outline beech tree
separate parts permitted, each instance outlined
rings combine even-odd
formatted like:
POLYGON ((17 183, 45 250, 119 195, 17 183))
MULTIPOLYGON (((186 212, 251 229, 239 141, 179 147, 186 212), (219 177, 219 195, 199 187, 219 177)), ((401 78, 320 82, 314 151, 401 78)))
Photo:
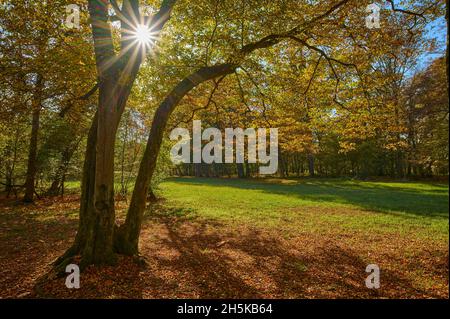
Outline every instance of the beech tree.
MULTIPOLYGON (((140 0, 124 0, 120 5, 116 1, 90 0, 88 4, 93 37, 98 83, 98 108, 88 135, 83 172, 79 227, 74 243, 68 251, 56 261, 57 268, 66 265, 74 255, 81 255, 81 268, 91 264, 114 263, 116 253, 131 255, 137 255, 139 251, 139 238, 149 187, 170 117, 185 97, 209 81, 213 82, 215 92, 224 79, 232 75, 250 74, 253 91, 262 91, 252 73, 261 77, 272 74, 279 76, 286 73, 286 65, 291 69, 293 60, 317 61, 308 68, 312 73, 305 73, 303 85, 307 94, 315 80, 332 83, 321 88, 323 103, 331 102, 335 111, 357 110, 366 106, 360 102, 367 97, 367 78, 376 74, 373 69, 376 58, 382 56, 385 48, 396 45, 397 32, 416 32, 421 20, 442 10, 440 1, 423 1, 412 5, 407 9, 397 8, 393 1, 386 2, 390 15, 402 15, 404 19, 392 20, 392 24, 383 29, 373 30, 364 26, 368 1, 332 0, 314 4, 300 1, 276 1, 270 0, 228 1, 208 0, 195 2, 163 0, 155 14, 149 17, 143 15, 140 0), (155 37, 158 48, 151 42, 152 53, 147 68, 154 71, 151 80, 160 81, 153 84, 157 92, 152 100, 156 107, 147 143, 139 169, 125 222, 116 226, 114 206, 114 157, 117 128, 149 48, 137 40, 137 33, 142 26, 151 30, 148 36, 155 37), (177 64, 180 60, 184 64, 181 68, 170 71, 162 65, 177 64), (170 18, 170 25, 165 36, 160 39, 160 33, 170 18), (319 66, 324 74, 315 79, 315 71, 319 66), (289 59, 288 53, 293 47, 298 51, 289 59), (350 83, 350 89, 346 90, 344 85, 350 83), (121 27, 112 27, 118 21, 121 27), (405 22, 410 28, 404 31, 405 22)), ((273 101, 262 109, 275 110, 277 104, 273 101)), ((257 112, 261 116, 266 110, 257 112)))

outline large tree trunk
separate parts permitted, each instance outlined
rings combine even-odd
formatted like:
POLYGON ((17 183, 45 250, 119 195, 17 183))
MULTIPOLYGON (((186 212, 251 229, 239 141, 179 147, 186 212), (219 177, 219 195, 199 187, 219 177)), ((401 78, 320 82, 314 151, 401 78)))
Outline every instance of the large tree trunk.
MULTIPOLYGON (((94 117, 88 136, 83 169, 83 174, 81 188, 81 199, 78 231, 74 242, 71 248, 61 257, 55 263, 64 266, 74 255, 82 255, 81 266, 83 268, 90 264, 106 264, 114 262, 113 241, 113 235, 115 223, 113 180, 114 144, 111 140, 114 137, 105 138, 105 133, 110 132, 111 136, 115 136, 115 122, 112 123, 112 132, 104 129, 102 132, 99 128, 100 124, 99 112, 97 112, 94 117), (99 152, 102 152, 107 155, 99 156, 99 152), (98 168, 100 162, 102 165, 101 169, 98 168), (103 183, 96 182, 100 179, 103 183), (99 143, 100 139, 104 142, 99 143)), ((104 100, 100 99, 100 105, 104 106, 104 100)))
POLYGON ((34 199, 35 187, 35 179, 37 167, 36 162, 40 121, 41 104, 42 92, 43 80, 41 76, 38 76, 35 95, 33 103, 32 112, 32 127, 29 148, 28 160, 26 176, 25 189, 25 194, 23 200, 25 202, 31 203, 34 199))
MULTIPOLYGON (((141 57, 136 57, 131 61, 132 52, 125 53, 121 59, 115 58, 111 32, 107 22, 108 10, 107 2, 89 1, 89 10, 92 21, 95 50, 99 83, 98 109, 90 133, 87 149, 84 174, 90 174, 83 177, 84 185, 82 204, 80 210, 80 223, 76 241, 74 246, 82 256, 81 263, 82 268, 90 264, 112 264, 115 260, 115 255, 113 249, 113 237, 115 225, 114 192, 114 161, 115 139, 118 126, 133 84, 141 63, 141 57)), ((126 10, 137 10, 133 5, 126 10)), ((131 16, 129 11, 126 15, 131 16)))
POLYGON ((83 262, 86 264, 108 264, 114 261, 113 244, 113 236, 115 220, 114 195, 114 161, 115 139, 120 114, 118 110, 118 100, 115 96, 115 81, 106 81, 100 86, 99 97, 99 106, 97 126, 96 162, 94 192, 94 202, 93 231, 88 232, 87 241, 83 251, 83 262))
MULTIPOLYGON (((81 269, 90 264, 111 264, 115 259, 113 244, 115 225, 114 194, 114 161, 115 139, 120 120, 144 56, 140 47, 136 45, 134 50, 129 50, 134 44, 128 33, 135 28, 134 24, 142 23, 139 8, 139 1, 124 1, 121 9, 114 7, 116 13, 122 21, 121 52, 116 56, 109 19, 109 1, 99 0, 90 0, 88 4, 92 27, 98 79, 99 101, 98 110, 90 130, 89 134, 83 173, 82 192, 80 211, 80 222, 75 244, 58 260, 60 268, 71 257, 75 254, 81 254, 81 269)), ((163 0, 160 11, 153 16, 151 22, 153 32, 159 32, 168 20, 175 0, 163 0)))
POLYGON ((55 262, 63 267, 72 256, 81 254, 81 268, 91 264, 112 264, 115 260, 113 245, 113 240, 115 225, 114 192, 114 158, 115 138, 121 114, 131 90, 131 85, 117 89, 117 85, 112 80, 99 87, 99 109, 94 118, 89 132, 86 149, 81 192, 81 199, 79 225, 75 241, 71 248, 55 262))
POLYGON ((61 257, 56 260, 55 264, 64 266, 70 259, 72 257, 81 253, 87 241, 88 233, 93 232, 93 211, 95 178, 96 164, 97 125, 98 121, 98 114, 96 113, 93 119, 88 135, 84 161, 81 185, 81 192, 80 207, 78 231, 73 244, 61 257))

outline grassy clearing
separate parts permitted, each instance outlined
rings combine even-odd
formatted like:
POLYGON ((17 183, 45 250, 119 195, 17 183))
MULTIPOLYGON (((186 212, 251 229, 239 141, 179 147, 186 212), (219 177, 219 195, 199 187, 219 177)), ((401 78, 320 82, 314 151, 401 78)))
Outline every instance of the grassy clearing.
POLYGON ((188 213, 207 219, 219 219, 223 221, 238 223, 244 222, 264 227, 280 227, 292 232, 328 232, 337 230, 401 233, 434 240, 444 240, 448 238, 448 185, 442 184, 394 182, 366 182, 336 179, 308 179, 302 180, 284 179, 258 180, 176 178, 161 184, 161 190, 164 197, 169 199, 169 206, 180 207, 188 213))

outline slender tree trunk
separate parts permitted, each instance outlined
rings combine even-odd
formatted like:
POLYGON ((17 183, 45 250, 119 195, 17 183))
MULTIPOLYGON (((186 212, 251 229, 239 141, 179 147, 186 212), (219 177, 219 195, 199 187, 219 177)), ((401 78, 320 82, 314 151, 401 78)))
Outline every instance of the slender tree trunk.
POLYGON ((54 179, 50 187, 47 191, 46 194, 50 196, 55 196, 61 193, 60 191, 63 186, 65 177, 68 170, 70 161, 79 144, 80 139, 64 149, 61 155, 61 161, 55 174, 54 179))
POLYGON ((33 104, 32 117, 32 126, 29 149, 27 169, 26 176, 25 189, 25 193, 23 201, 29 203, 33 202, 34 198, 35 188, 35 179, 37 168, 36 161, 38 142, 39 127, 40 123, 41 100, 42 79, 39 75, 37 89, 35 100, 33 104))
POLYGON ((127 116, 125 123, 125 130, 122 142, 121 159, 121 192, 120 190, 121 195, 125 198, 127 194, 127 188, 125 184, 125 156, 126 146, 128 138, 128 136, 129 116, 127 116))
POLYGON ((244 164, 242 163, 238 163, 237 162, 236 167, 238 178, 243 178, 245 177, 244 168, 244 164))
POLYGON ((58 174, 58 176, 54 178, 54 179, 51 185, 46 192, 46 196, 57 196, 60 190, 61 180, 61 175, 58 174))
MULTIPOLYGON (((446 65, 447 85, 447 91, 450 92, 450 84, 449 67, 450 42, 450 36, 449 32, 447 32, 446 47, 446 65)), ((447 22, 447 31, 449 27, 449 14, 450 10, 449 6, 450 6, 449 0, 446 0, 446 11, 445 18, 447 22)))
POLYGON ((246 178, 250 178, 251 176, 250 165, 247 160, 245 163, 245 176, 246 178))
POLYGON ((201 163, 194 163, 194 171, 195 177, 202 177, 201 163))
POLYGON ((404 163, 403 152, 401 151, 397 151, 396 158, 396 174, 399 178, 403 178, 404 176, 404 163))
POLYGON ((308 161, 308 165, 309 175, 311 177, 315 176, 314 158, 313 154, 309 153, 307 157, 308 161))
POLYGON ((17 160, 17 152, 19 136, 19 129, 16 129, 14 141, 14 143, 12 146, 8 146, 6 152, 7 150, 7 156, 5 157, 9 158, 10 157, 12 152, 12 160, 10 161, 5 161, 5 189, 7 199, 14 190, 14 176, 15 168, 17 160))
MULTIPOLYGON (((14 143, 13 159, 12 160, 11 168, 10 173, 9 171, 12 186, 11 190, 14 192, 15 196, 16 200, 17 198, 17 191, 15 187, 14 188, 15 181, 14 174, 17 161, 18 146, 19 140, 20 131, 18 127, 16 130, 16 131, 14 143)), ((7 194, 8 198, 10 194, 10 190, 7 194)))
POLYGON ((13 187, 11 175, 10 176, 8 172, 5 179, 5 186, 6 198, 10 198, 9 197, 13 189, 13 187))
POLYGON ((63 197, 65 193, 65 186, 66 176, 66 172, 65 172, 62 177, 61 186, 61 197, 63 197))

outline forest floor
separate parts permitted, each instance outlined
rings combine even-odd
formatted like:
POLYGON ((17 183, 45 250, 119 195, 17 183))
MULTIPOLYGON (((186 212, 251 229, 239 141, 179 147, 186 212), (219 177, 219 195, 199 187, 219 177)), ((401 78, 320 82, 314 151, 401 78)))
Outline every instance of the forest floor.
MULTIPOLYGON (((449 286, 448 260, 449 254, 448 184, 384 182, 362 182, 339 179, 296 179, 251 180, 180 178, 163 183, 159 194, 163 198, 147 210, 140 243, 140 251, 146 264, 142 265, 127 257, 120 257, 117 265, 99 268, 91 267, 81 274, 81 289, 66 289, 65 278, 42 281, 38 279, 49 271, 51 262, 68 248, 76 233, 79 198, 77 194, 39 200, 33 205, 23 205, 12 199, 0 199, 0 298, 360 298, 448 298, 449 286), (366 268, 370 263, 380 266, 380 289, 369 289, 365 286, 366 268)), ((118 220, 123 220, 127 203, 123 201, 117 203, 118 220)))

